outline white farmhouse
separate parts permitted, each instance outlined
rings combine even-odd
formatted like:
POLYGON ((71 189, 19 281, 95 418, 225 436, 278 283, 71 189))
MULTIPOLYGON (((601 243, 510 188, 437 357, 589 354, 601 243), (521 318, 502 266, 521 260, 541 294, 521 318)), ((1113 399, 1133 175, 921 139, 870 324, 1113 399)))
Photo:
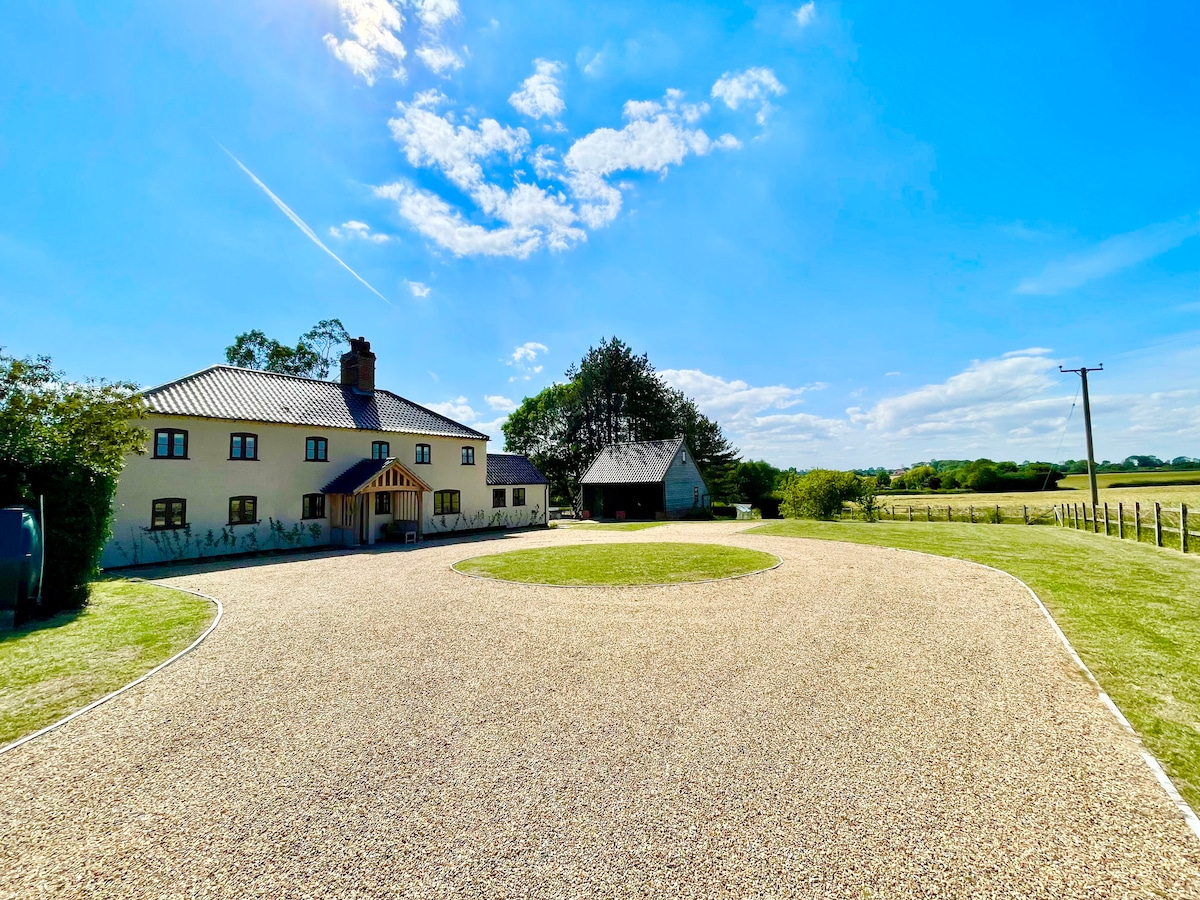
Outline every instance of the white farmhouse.
POLYGON ((131 455, 119 481, 114 506, 113 535, 102 556, 101 566, 110 567, 292 547, 372 544, 381 539, 412 541, 432 533, 547 523, 548 482, 525 457, 487 453, 488 436, 387 391, 374 388, 375 354, 361 337, 341 359, 341 380, 332 382, 219 365, 146 391, 150 445, 145 455, 131 455))

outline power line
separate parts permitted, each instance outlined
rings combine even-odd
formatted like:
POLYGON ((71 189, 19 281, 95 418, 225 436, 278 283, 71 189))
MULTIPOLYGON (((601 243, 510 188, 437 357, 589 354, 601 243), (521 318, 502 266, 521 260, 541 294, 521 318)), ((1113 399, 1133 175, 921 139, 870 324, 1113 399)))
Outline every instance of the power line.
MULTIPOLYGON (((1060 458, 1061 451, 1078 398, 1079 394, 1079 387, 1072 402, 1060 439, 1060 443, 1052 459, 1056 460, 1060 458)), ((1047 475, 1041 490, 1046 491, 1053 469, 1049 469, 1047 475)))

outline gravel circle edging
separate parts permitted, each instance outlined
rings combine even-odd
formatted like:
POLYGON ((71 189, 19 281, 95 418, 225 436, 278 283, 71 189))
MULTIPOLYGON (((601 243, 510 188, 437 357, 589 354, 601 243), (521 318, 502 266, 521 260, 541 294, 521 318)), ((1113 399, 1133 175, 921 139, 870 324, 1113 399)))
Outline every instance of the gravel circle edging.
POLYGON ((165 589, 175 590, 191 594, 213 603, 216 607, 217 613, 210 625, 188 646, 134 680, 58 720, 32 733, 0 747, 0 755, 7 753, 41 736, 53 731, 135 687, 197 648, 215 629, 223 616, 224 609, 221 601, 216 598, 191 589, 166 584, 156 581, 145 581, 165 589))
MULTIPOLYGON (((762 569, 719 578, 661 583, 648 583, 616 584, 610 583, 564 584, 522 581, 498 578, 466 572, 456 568, 459 564, 470 560, 520 551, 502 551, 501 553, 481 554, 463 559, 449 565, 449 569, 456 574, 464 577, 505 584, 568 589, 621 588, 648 588, 690 586, 736 580, 750 577, 773 571, 783 565, 783 559, 776 554, 765 551, 759 551, 776 559, 775 564, 762 569)), ((712 544, 709 546, 729 546, 731 545, 712 544)))
POLYGON ((1171 779, 1155 756, 1145 749, 1141 737, 1108 694, 1079 655, 1042 600, 1031 587, 1018 577, 1001 569, 971 560, 903 548, 888 547, 884 549, 942 559, 953 559, 1004 575, 1020 584, 1029 594, 1059 639, 1073 661, 1096 690, 1102 703, 1134 741, 1145 764, 1182 815, 1187 825, 1200 842, 1200 818, 1179 792, 1171 779))

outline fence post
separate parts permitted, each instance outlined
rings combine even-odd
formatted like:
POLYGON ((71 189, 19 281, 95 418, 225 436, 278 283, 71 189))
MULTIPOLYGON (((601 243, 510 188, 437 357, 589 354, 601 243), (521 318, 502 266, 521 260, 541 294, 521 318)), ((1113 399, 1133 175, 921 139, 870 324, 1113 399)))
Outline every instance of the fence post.
POLYGON ((1092 518, 1093 532, 1098 534, 1099 526, 1098 509, 1096 504, 1092 503, 1092 518))
POLYGON ((952 507, 948 505, 947 508, 947 521, 952 523, 952 507))
POLYGON ((1140 502, 1135 502, 1135 540, 1140 543, 1141 541, 1141 531, 1140 502))
POLYGON ((910 523, 913 521, 913 517, 912 508, 910 505, 908 508, 908 520, 910 523))
POLYGON ((1187 514, 1187 507, 1186 503, 1181 503, 1180 508, 1180 514, 1181 552, 1187 553, 1189 545, 1188 537, 1187 514))
POLYGON ((969 505, 969 520, 972 525, 974 522, 974 514, 973 505, 969 505))
POLYGON ((1029 525, 1028 510, 1027 505, 1023 505, 1023 520, 1025 525, 1029 525))
POLYGON ((1002 524, 1002 517, 999 504, 997 504, 995 508, 996 512, 996 524, 1002 524))
POLYGON ((1156 546, 1163 547, 1161 513, 1161 504, 1156 501, 1154 505, 1155 531, 1155 538, 1156 546))
POLYGON ((1124 539, 1124 526, 1123 503, 1118 503, 1118 535, 1119 539, 1124 539))
POLYGON ((1079 522, 1079 503, 1072 503, 1072 507, 1074 527, 1077 531, 1080 527, 1079 522))
POLYGON ((1106 537, 1109 536, 1109 516, 1108 503, 1104 502, 1103 506, 1104 516, 1104 523, 1105 533, 1106 537))
POLYGON ((932 514, 931 507, 927 506, 927 520, 928 522, 932 522, 932 514))

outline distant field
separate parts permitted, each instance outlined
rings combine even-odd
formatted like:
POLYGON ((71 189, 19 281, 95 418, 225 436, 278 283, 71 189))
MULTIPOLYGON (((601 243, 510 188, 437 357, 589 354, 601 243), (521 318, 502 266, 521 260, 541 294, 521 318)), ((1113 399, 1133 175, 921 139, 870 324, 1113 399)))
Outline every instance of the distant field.
MULTIPOLYGON (((1144 471, 1146 472, 1102 473, 1097 476, 1098 487, 1102 488, 1131 486, 1136 487, 1143 487, 1165 485, 1200 485, 1200 471, 1170 471, 1162 472, 1144 471)), ((1070 489, 1087 490, 1089 484, 1087 475, 1069 475, 1060 482, 1060 489, 1070 489)))
MULTIPOLYGON (((1001 493, 917 493, 880 496, 880 504, 890 509, 893 505, 899 510, 911 505, 923 514, 927 505, 943 511, 947 505, 965 510, 970 504, 981 510, 996 505, 1019 511, 1023 505, 1049 513, 1056 504, 1090 502, 1086 475, 1079 484, 1072 480, 1078 476, 1068 476, 1069 485, 1053 491, 1001 493)), ((1105 487, 1103 481, 1098 479, 1100 503, 1109 503, 1114 515, 1117 503, 1123 503, 1131 515, 1134 502, 1141 502, 1144 511, 1152 510, 1154 501, 1161 503, 1165 509, 1177 510, 1181 502, 1189 506, 1190 519, 1200 523, 1200 484, 1147 485, 1119 488, 1105 487)), ((1119 473, 1108 477, 1130 477, 1130 473, 1119 473)), ((1191 473, 1167 473, 1181 475, 1191 473)))

